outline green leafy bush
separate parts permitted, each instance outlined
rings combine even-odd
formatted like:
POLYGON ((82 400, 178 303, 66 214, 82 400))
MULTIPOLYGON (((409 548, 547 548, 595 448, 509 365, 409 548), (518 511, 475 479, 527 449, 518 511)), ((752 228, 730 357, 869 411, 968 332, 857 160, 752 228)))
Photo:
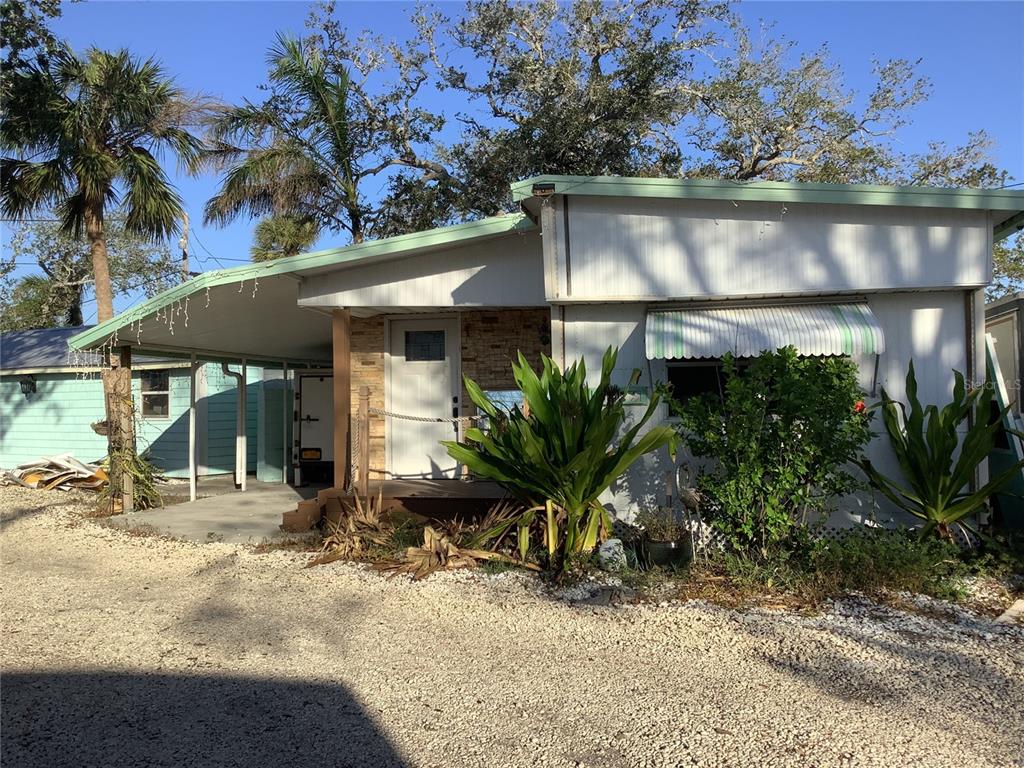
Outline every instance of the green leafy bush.
POLYGON ((789 543, 801 528, 820 517, 833 497, 856 488, 856 480, 845 468, 870 438, 868 418, 857 381, 855 365, 847 358, 800 358, 792 346, 755 357, 742 369, 730 354, 723 359, 724 397, 709 394, 672 407, 680 419, 680 432, 695 456, 710 459, 710 468, 698 477, 698 486, 705 496, 707 520, 724 534, 731 552, 766 558, 772 550, 789 543))
POLYGON ((719 561, 720 568, 740 591, 787 593, 814 603, 854 592, 875 598, 898 592, 924 594, 943 599, 960 599, 965 593, 964 580, 972 571, 955 545, 933 538, 921 539, 908 530, 863 529, 837 541, 819 540, 788 549, 773 550, 766 558, 756 560, 726 552, 719 561))
POLYGON ((940 409, 934 405, 923 407, 918 397, 915 371, 911 360, 906 379, 906 394, 910 412, 901 402, 891 399, 883 387, 881 408, 885 427, 902 474, 902 483, 879 472, 868 459, 862 459, 861 465, 871 484, 896 506, 924 522, 921 535, 937 533, 940 538, 951 539, 951 526, 957 525, 971 529, 965 519, 984 505, 989 497, 1002 489, 1024 465, 1022 461, 996 475, 981 487, 972 489, 970 485, 980 464, 992 450, 1009 406, 1002 412, 993 408, 993 390, 986 386, 967 390, 963 375, 954 371, 955 381, 952 401, 940 409))
POLYGON ((467 378, 465 384, 470 398, 489 419, 489 430, 467 429, 465 442, 444 442, 449 454, 477 475, 498 482, 528 509, 518 523, 519 554, 525 558, 531 543, 531 530, 541 530, 550 568, 560 573, 569 557, 591 554, 602 533, 611 529, 608 514, 596 499, 641 456, 676 442, 675 432, 667 426, 656 426, 640 434, 657 409, 661 398, 656 392, 641 418, 620 435, 625 419, 625 393, 610 383, 618 352, 609 347, 603 358, 600 380, 595 389, 587 386, 585 362, 574 363, 563 373, 547 356, 542 356, 543 371, 539 377, 521 354, 513 367, 514 378, 523 395, 526 408, 505 410, 490 400, 475 382, 467 378))
POLYGON ((822 542, 812 555, 812 568, 820 588, 830 593, 860 592, 869 595, 877 595, 883 592, 904 591, 929 595, 945 599, 956 599, 964 594, 963 580, 970 573, 957 545, 931 538, 923 540, 906 530, 867 529, 853 534, 838 542, 822 542))

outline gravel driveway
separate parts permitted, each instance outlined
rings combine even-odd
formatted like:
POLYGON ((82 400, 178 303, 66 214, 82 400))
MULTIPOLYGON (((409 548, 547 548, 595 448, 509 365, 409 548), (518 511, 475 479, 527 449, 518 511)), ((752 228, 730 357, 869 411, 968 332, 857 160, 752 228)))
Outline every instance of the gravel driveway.
POLYGON ((2 488, 2 747, 4 768, 19 766, 691 766, 1023 766, 1024 758, 1024 634, 1019 628, 963 627, 876 608, 865 612, 842 607, 818 617, 731 611, 703 605, 607 608, 573 606, 550 599, 519 575, 443 574, 420 583, 385 578, 346 563, 304 571, 295 554, 258 555, 228 544, 191 545, 151 538, 135 538, 75 518, 72 496, 2 488))

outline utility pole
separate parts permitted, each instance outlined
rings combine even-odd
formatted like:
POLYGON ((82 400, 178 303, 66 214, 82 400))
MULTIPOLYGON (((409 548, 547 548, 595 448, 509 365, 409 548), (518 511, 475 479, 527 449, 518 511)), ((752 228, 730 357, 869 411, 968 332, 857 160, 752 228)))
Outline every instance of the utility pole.
POLYGON ((179 240, 179 244, 182 254, 182 278, 183 282, 188 281, 190 277, 188 248, 189 244, 189 218, 187 212, 183 212, 183 231, 182 236, 179 240))

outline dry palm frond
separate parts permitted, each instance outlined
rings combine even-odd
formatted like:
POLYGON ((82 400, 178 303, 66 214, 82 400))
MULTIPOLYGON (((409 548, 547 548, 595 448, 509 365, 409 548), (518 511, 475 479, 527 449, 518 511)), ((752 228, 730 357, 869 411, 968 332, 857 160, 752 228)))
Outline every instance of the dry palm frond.
POLYGON ((434 529, 461 548, 498 550, 508 532, 522 516, 524 511, 522 505, 508 500, 500 500, 491 506, 483 517, 474 521, 466 521, 463 517, 444 521, 434 520, 434 529))
POLYGON ((498 549, 507 533, 521 517, 523 513, 522 505, 511 500, 501 500, 491 506, 485 515, 472 529, 465 540, 460 539, 464 546, 474 549, 481 549, 486 548, 494 551, 498 549))
POLYGON ((364 504, 358 495, 353 497, 353 503, 344 503, 344 511, 338 523, 328 523, 329 531, 317 556, 308 563, 307 567, 329 563, 342 559, 351 559, 364 554, 371 545, 387 546, 393 527, 383 519, 383 505, 382 494, 375 498, 367 496, 364 504))
POLYGON ((415 579, 422 579, 438 570, 450 570, 477 566, 481 560, 496 560, 538 570, 536 566, 519 562, 508 556, 495 552, 468 548, 462 549, 455 545, 448 536, 428 526, 424 530, 424 544, 420 547, 409 547, 400 562, 379 564, 376 568, 393 574, 408 573, 415 579))

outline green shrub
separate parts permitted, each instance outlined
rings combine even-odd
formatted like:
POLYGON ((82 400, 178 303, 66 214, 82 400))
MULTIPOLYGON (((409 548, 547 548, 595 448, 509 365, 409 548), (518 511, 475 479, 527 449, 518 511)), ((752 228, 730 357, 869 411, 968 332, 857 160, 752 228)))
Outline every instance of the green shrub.
POLYGON ((936 405, 923 406, 918 398, 916 376, 911 361, 906 378, 906 395, 910 407, 908 412, 903 403, 890 398, 883 387, 881 408, 886 431, 900 468, 903 483, 881 474, 866 458, 860 462, 872 485, 899 508, 923 521, 922 535, 935 534, 951 541, 951 527, 956 525, 973 530, 965 520, 985 504, 990 496, 998 492, 1021 470, 1023 460, 995 476, 978 489, 971 487, 977 468, 992 450, 1009 407, 1002 411, 993 408, 993 390, 987 386, 966 390, 963 374, 954 370, 955 381, 952 401, 940 409, 936 405))
POLYGON ((861 530, 840 541, 823 543, 812 553, 812 567, 821 589, 831 593, 859 592, 869 595, 877 595, 884 592, 903 591, 929 595, 945 599, 955 599, 963 595, 963 581, 970 571, 956 545, 933 538, 921 539, 907 530, 861 530))
POLYGON ((834 496, 854 490, 857 481, 844 467, 857 456, 870 437, 868 418, 856 377, 856 366, 847 358, 800 358, 792 346, 755 357, 742 370, 731 355, 724 357, 724 396, 706 395, 672 407, 680 419, 680 432, 695 456, 711 459, 711 468, 700 476, 697 483, 706 500, 706 518, 724 534, 731 552, 765 558, 775 549, 790 547, 809 522, 819 519, 834 496))
POLYGON ((570 366, 563 374, 547 356, 542 356, 543 371, 539 377, 521 354, 512 370, 527 407, 526 412, 517 406, 507 410, 490 401, 477 384, 467 377, 464 382, 472 401, 489 418, 489 430, 467 429, 464 442, 444 442, 449 454, 477 475, 498 482, 528 509, 518 523, 519 552, 524 559, 531 546, 531 530, 541 529, 550 569, 560 573, 569 558, 590 555, 601 535, 612 527, 607 512, 596 499, 642 455, 675 444, 675 432, 667 426, 655 426, 641 436, 641 430, 653 416, 661 399, 656 392, 639 420, 619 436, 625 420, 625 392, 610 383, 618 352, 609 347, 604 356, 599 384, 590 389, 583 360, 570 366))
POLYGON ((944 599, 957 599, 964 595, 964 580, 972 571, 955 545, 934 538, 921 539, 907 530, 866 529, 852 533, 842 540, 809 542, 787 549, 776 549, 763 559, 753 559, 725 552, 719 561, 726 575, 743 591, 790 593, 814 602, 855 592, 874 598, 896 592, 908 592, 928 595, 944 599))

